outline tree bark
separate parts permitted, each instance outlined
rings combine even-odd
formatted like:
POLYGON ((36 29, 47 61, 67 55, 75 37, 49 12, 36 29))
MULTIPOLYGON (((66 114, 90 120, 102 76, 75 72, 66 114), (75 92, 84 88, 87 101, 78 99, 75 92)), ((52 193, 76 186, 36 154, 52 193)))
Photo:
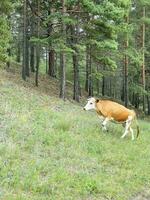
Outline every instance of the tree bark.
POLYGON ((56 78, 55 67, 55 52, 53 49, 48 51, 50 52, 48 53, 49 57, 49 61, 48 64, 49 62, 48 67, 49 65, 48 70, 48 74, 52 77, 56 78))
MULTIPOLYGON (((35 72, 35 59, 36 55, 35 54, 36 52, 36 48, 34 43, 30 42, 30 70, 31 72, 35 72)), ((34 15, 32 15, 32 18, 30 20, 31 26, 31 30, 30 31, 31 37, 33 37, 37 34, 34 33, 38 30, 36 30, 35 22, 36 20, 34 15)), ((36 5, 34 2, 32 6, 35 7, 36 7, 36 5)))
MULTIPOLYGON (((145 84, 146 86, 145 77, 145 24, 143 21, 142 28, 142 81, 143 89, 145 92, 145 84)), ((143 94, 143 110, 145 114, 146 107, 145 94, 143 94)), ((141 17, 145 18, 145 16, 146 10, 144 5, 143 10, 143 16, 141 17)))
POLYGON ((89 48, 87 45, 86 50, 86 74, 85 87, 85 91, 88 92, 89 86, 89 48))
POLYGON ((23 55, 22 70, 22 76, 23 80, 26 80, 26 59, 27 59, 26 55, 27 41, 27 4, 26 0, 24 0, 23 17, 23 55))
POLYGON ((148 96, 147 95, 147 100, 148 110, 147 114, 150 115, 150 97, 148 96))
POLYGON ((33 44, 31 42, 30 47, 30 68, 31 72, 35 72, 35 48, 33 44))
POLYGON ((112 94, 112 80, 110 76, 109 78, 109 95, 111 98, 112 94))
MULTIPOLYGON (((129 62, 127 54, 125 52, 124 63, 124 98, 125 106, 128 107, 129 96, 128 93, 128 66, 129 62)), ((129 44, 128 33, 126 33, 126 37, 125 46, 126 51, 127 51, 129 44)), ((126 16, 126 22, 128 25, 129 21, 129 16, 126 16)))
POLYGON ((78 102, 79 102, 79 74, 78 63, 78 59, 76 55, 73 55, 73 60, 74 74, 74 86, 73 95, 73 99, 78 102))
POLYGON ((102 96, 105 96, 105 78, 103 74, 102 81, 102 96))
MULTIPOLYGON (((25 50, 26 54, 26 59, 25 64, 26 62, 25 66, 26 65, 25 67, 26 75, 27 76, 29 77, 30 73, 29 75, 29 39, 27 35, 26 42, 26 52, 25 50)), ((27 34, 28 34, 28 33, 27 32, 27 34)))
POLYGON ((17 49, 16 61, 19 63, 21 62, 21 46, 19 41, 18 40, 17 49))
POLYGON ((122 88, 121 93, 121 99, 124 103, 125 99, 125 69, 124 62, 123 60, 122 70, 122 74, 123 74, 122 79, 122 83, 121 90, 122 88))
MULTIPOLYGON (((59 97, 63 99, 64 100, 65 100, 66 94, 66 68, 65 66, 66 62, 65 53, 62 51, 60 54, 60 93, 59 97)), ((66 40, 66 28, 64 23, 62 20, 62 25, 61 30, 62 28, 62 33, 65 39, 63 40, 66 40)), ((62 6, 62 16, 64 16, 65 10, 65 0, 61 0, 62 6)))
POLYGON ((46 56, 46 62, 45 60, 46 64, 46 74, 48 74, 48 51, 46 46, 46 52, 45 50, 46 56))
MULTIPOLYGON (((36 48, 36 70, 35 83, 37 87, 38 85, 38 80, 39 70, 40 56, 40 45, 38 40, 36 48)), ((38 16, 37 29, 37 38, 40 39, 40 19, 38 16)), ((39 1, 41 0, 38 0, 37 5, 38 15, 39 17, 40 9, 40 2, 39 1)))
MULTIPOLYGON (((97 92, 97 96, 99 96, 100 92, 100 81, 98 77, 96 80, 96 86, 97 92)), ((97 73, 99 73, 99 68, 97 64, 97 73)))
MULTIPOLYGON (((55 52, 53 48, 52 47, 52 43, 53 42, 49 41, 49 45, 48 60, 48 74, 52 77, 56 78, 55 65, 55 52)), ((51 37, 52 33, 52 29, 53 31, 52 27, 53 21, 52 23, 51 19, 47 25, 47 29, 48 37, 51 37)), ((52 16, 50 15, 53 14, 53 9, 52 9, 50 1, 48 0, 47 2, 49 6, 48 15, 48 16, 52 16)))
POLYGON ((60 99, 61 97, 64 101, 65 100, 66 94, 66 74, 65 69, 66 71, 65 67, 66 59, 65 58, 65 54, 64 53, 60 53, 60 99))
POLYGON ((78 50, 75 45, 78 44, 78 27, 76 27, 72 25, 70 26, 71 34, 71 45, 72 49, 76 52, 75 53, 74 52, 72 56, 73 64, 73 73, 74 71, 73 75, 74 73, 73 78, 74 82, 73 89, 73 99, 78 102, 79 102, 80 89, 79 78, 79 55, 78 50))
POLYGON ((91 48, 90 46, 89 55, 89 86, 88 90, 89 96, 93 96, 93 86, 92 73, 92 63, 91 52, 91 48))
POLYGON ((11 50, 9 47, 7 50, 7 52, 9 60, 7 62, 7 68, 10 68, 10 62, 11 50))

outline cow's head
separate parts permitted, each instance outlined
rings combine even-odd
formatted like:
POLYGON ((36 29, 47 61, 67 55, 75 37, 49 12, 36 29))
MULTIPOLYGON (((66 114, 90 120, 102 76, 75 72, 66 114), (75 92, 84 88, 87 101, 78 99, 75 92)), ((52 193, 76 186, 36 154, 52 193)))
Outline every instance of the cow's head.
POLYGON ((87 103, 83 109, 86 110, 96 109, 95 104, 97 100, 93 97, 92 97, 90 98, 89 98, 87 103))

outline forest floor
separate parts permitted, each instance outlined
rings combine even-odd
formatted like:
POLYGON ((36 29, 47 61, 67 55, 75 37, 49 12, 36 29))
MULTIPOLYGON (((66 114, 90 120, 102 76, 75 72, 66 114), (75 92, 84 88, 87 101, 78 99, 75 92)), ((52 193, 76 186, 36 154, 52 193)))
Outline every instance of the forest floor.
POLYGON ((23 82, 14 74, 0 69, 0 199, 5 200, 106 200, 150 200, 150 194, 150 126, 148 122, 139 120, 141 132, 139 138, 132 141, 130 135, 124 139, 120 139, 123 129, 123 126, 109 123, 109 133, 102 132, 99 120, 95 112, 87 112, 83 111, 82 106, 69 101, 64 102, 57 98, 57 89, 55 89, 56 94, 49 93, 49 91, 45 92, 30 85, 29 81, 23 82))

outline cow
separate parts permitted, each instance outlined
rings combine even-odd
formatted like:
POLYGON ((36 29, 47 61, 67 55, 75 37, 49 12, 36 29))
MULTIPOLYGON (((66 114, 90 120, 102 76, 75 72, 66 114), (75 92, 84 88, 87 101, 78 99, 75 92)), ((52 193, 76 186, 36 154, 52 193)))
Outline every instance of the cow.
POLYGON ((136 116, 136 114, 134 110, 131 110, 113 101, 108 100, 104 100, 96 99, 94 97, 90 97, 92 98, 89 98, 87 103, 83 109, 86 110, 88 110, 95 109, 99 117, 103 119, 102 125, 103 129, 103 130, 108 131, 106 125, 109 121, 114 121, 120 123, 124 126, 125 126, 125 130, 121 138, 123 138, 129 133, 127 132, 131 132, 132 140, 134 140, 134 135, 133 130, 131 127, 131 125, 134 120, 136 121, 137 131, 137 138, 139 134, 139 127, 137 123, 136 116))

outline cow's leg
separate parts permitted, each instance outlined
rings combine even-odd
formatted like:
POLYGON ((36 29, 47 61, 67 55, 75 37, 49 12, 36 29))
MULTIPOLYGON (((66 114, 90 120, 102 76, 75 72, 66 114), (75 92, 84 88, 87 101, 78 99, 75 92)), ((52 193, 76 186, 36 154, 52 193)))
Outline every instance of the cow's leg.
POLYGON ((108 131, 106 126, 107 122, 108 124, 109 118, 105 118, 105 119, 102 124, 102 130, 104 131, 108 131))
POLYGON ((120 137, 123 138, 128 134, 131 123, 132 119, 132 116, 129 116, 126 122, 125 131, 123 135, 120 137))
POLYGON ((128 121, 126 123, 125 130, 124 134, 120 137, 123 138, 128 134, 128 130, 130 125, 128 121))
POLYGON ((133 130, 130 125, 129 131, 130 130, 132 138, 133 141, 134 139, 134 135, 133 130))

